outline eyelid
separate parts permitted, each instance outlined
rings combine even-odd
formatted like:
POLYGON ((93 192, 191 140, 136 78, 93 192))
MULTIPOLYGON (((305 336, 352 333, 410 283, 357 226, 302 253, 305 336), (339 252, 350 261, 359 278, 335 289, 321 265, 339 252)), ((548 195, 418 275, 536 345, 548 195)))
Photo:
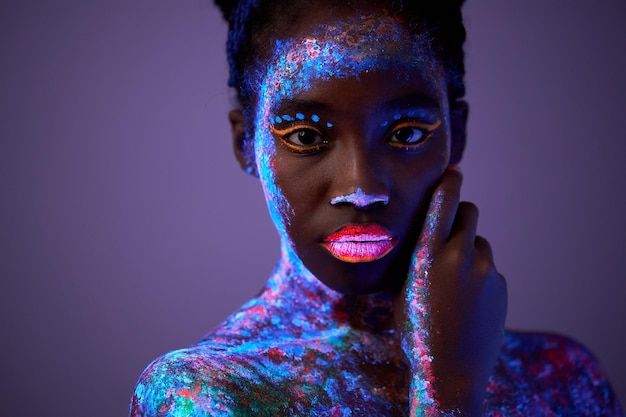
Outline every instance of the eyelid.
POLYGON ((278 136, 282 144, 287 147, 291 151, 300 154, 304 154, 315 153, 328 145, 328 141, 324 139, 325 135, 320 129, 308 122, 296 120, 296 121, 289 123, 283 128, 277 128, 274 124, 270 124, 270 131, 273 135, 278 136), (318 144, 306 146, 299 146, 294 144, 287 140, 290 135, 300 130, 306 130, 304 129, 314 131, 322 138, 322 142, 318 144))
POLYGON ((392 125, 389 130, 390 132, 394 132, 401 128, 408 127, 416 127, 424 130, 429 133, 430 133, 437 129, 441 125, 441 120, 439 119, 432 123, 426 123, 420 120, 414 119, 404 119, 392 125))

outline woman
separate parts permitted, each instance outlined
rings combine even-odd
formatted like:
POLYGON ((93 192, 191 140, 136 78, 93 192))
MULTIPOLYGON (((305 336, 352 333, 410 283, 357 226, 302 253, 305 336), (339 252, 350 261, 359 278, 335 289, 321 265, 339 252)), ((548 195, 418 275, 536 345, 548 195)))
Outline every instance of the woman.
POLYGON ((374 416, 495 415, 621 415, 618 403, 594 359, 584 348, 566 338, 550 335, 504 332, 507 285, 494 266, 488 241, 476 235, 477 209, 470 203, 459 201, 461 175, 456 167, 464 149, 467 106, 463 100, 463 44, 465 36, 459 2, 341 1, 244 1, 232 3, 218 1, 229 23, 230 85, 237 90, 242 109, 229 113, 236 156, 244 170, 260 178, 270 213, 281 238, 281 259, 262 292, 194 346, 166 354, 151 364, 139 379, 131 407, 132 416, 225 415, 355 415, 374 416))

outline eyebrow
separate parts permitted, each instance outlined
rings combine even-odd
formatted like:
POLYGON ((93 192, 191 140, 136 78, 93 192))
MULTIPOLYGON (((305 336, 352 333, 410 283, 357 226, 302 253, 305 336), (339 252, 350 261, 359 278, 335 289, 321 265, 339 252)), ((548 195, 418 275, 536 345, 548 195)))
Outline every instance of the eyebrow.
POLYGON ((283 99, 278 102, 278 104, 272 108, 272 112, 285 112, 292 111, 317 112, 331 109, 328 104, 313 101, 297 99, 283 99))
POLYGON ((433 98, 427 95, 421 94, 411 94, 399 97, 398 97, 385 102, 380 105, 381 108, 391 108, 391 109, 411 107, 425 107, 429 109, 435 109, 439 107, 439 103, 433 98))

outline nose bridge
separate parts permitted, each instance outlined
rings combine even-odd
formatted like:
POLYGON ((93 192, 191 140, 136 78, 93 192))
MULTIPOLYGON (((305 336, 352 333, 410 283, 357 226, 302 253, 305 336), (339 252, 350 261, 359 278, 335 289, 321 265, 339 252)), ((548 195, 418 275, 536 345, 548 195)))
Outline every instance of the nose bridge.
POLYGON ((381 204, 386 205, 389 201, 388 190, 384 178, 384 174, 381 170, 375 152, 364 138, 357 138, 357 140, 346 141, 343 145, 340 169, 337 175, 332 197, 331 204, 351 204, 361 208, 375 204, 381 204))
POLYGON ((354 187, 362 189, 366 193, 370 193, 374 192, 373 187, 375 187, 375 178, 377 173, 374 166, 374 158, 372 158, 371 151, 363 139, 362 141, 352 141, 348 147, 349 149, 349 162, 350 178, 353 183, 354 181, 354 187))

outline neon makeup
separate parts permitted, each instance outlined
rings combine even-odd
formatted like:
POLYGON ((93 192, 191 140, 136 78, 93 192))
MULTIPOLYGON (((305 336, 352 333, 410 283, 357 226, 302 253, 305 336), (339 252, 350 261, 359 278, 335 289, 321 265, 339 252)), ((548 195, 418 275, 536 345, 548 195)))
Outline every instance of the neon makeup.
MULTIPOLYGON (((298 154, 311 154, 319 151, 328 144, 325 134, 319 128, 320 117, 316 114, 312 114, 308 118, 302 113, 297 112, 294 117, 286 113, 281 116, 274 116, 270 121, 270 132, 281 140, 281 143, 291 151, 298 154)), ((326 128, 332 127, 332 123, 327 122, 326 128)))
MULTIPOLYGON (((303 113, 296 113, 295 117, 288 114, 284 114, 281 116, 275 116, 270 119, 270 125, 273 126, 283 124, 283 122, 303 121, 308 120, 314 123, 319 123, 321 119, 316 113, 311 114, 310 119, 307 119, 303 113)), ((333 124, 327 121, 325 125, 328 129, 329 128, 333 127, 333 124)))
MULTIPOLYGON (((274 162, 276 154, 276 143, 273 138, 281 124, 303 122, 298 116, 315 123, 316 115, 300 111, 277 113, 277 107, 282 100, 288 100, 311 88, 315 82, 333 79, 346 79, 370 71, 383 70, 393 67, 399 74, 418 73, 433 83, 433 90, 444 91, 442 69, 434 57, 427 34, 413 35, 407 31, 402 20, 384 11, 378 14, 352 16, 313 28, 307 37, 276 40, 271 57, 266 64, 257 67, 247 74, 248 87, 258 98, 258 103, 254 129, 254 145, 258 174, 264 189, 269 211, 282 239, 286 241, 287 256, 292 257, 294 262, 299 262, 287 231, 288 226, 294 213, 278 184, 275 177, 274 162)), ((326 122, 326 128, 333 127, 331 122, 326 122)))
POLYGON ((430 130, 434 130, 440 125, 441 121, 435 114, 429 111, 425 110, 410 110, 405 113, 398 113, 394 114, 391 120, 385 120, 379 125, 382 127, 387 127, 398 121, 402 119, 411 119, 423 125, 425 129, 430 130))
POLYGON ((420 144, 426 141, 431 135, 441 124, 441 119, 437 117, 434 113, 424 110, 414 111, 416 110, 408 110, 405 114, 401 113, 394 114, 391 122, 387 119, 380 124, 381 127, 388 127, 391 133, 389 137, 388 142, 391 146, 408 151, 418 150, 420 144))
MULTIPOLYGON (((284 84, 280 75, 290 62, 277 56, 266 73, 259 67, 260 79, 259 107, 255 119, 255 151, 257 165, 272 217, 281 235, 282 258, 260 294, 248 302, 198 342, 187 348, 171 352, 157 359, 145 370, 137 384, 131 407, 131 416, 234 416, 258 415, 285 416, 419 416, 444 415, 437 408, 432 389, 431 356, 425 344, 430 333, 428 318, 428 272, 432 255, 427 242, 438 221, 437 209, 428 216, 420 244, 423 248, 413 260, 409 291, 416 296, 409 306, 406 332, 412 343, 400 348, 396 332, 389 326, 393 313, 390 293, 384 292, 364 296, 340 294, 323 285, 301 263, 292 248, 286 230, 294 214, 276 181, 276 146, 270 131, 270 114, 276 116, 273 106, 282 95, 296 94, 316 79, 332 77, 336 68, 345 76, 357 76, 369 67, 364 62, 369 59, 373 69, 396 62, 391 58, 368 56, 367 43, 359 44, 361 19, 354 19, 354 27, 343 27, 347 38, 355 34, 343 56, 341 44, 321 50, 328 52, 334 47, 339 61, 331 62, 298 52, 298 48, 306 46, 304 40, 290 40, 284 51, 295 50, 295 58, 313 61, 299 73, 287 73, 284 84)), ((621 415, 618 403, 598 365, 585 350, 561 338, 506 332, 502 352, 485 394, 485 414, 490 416, 589 415, 621 415)), ((382 15, 371 18, 373 25, 369 42, 376 48, 393 38, 384 29, 390 17, 382 15)), ((334 240, 340 245, 347 236, 372 236, 377 240, 387 232, 357 226, 353 231, 346 227, 334 240)), ((368 200, 356 192, 334 201, 365 204, 368 200)), ((333 42, 332 37, 324 38, 322 29, 317 46, 333 42)), ((397 62, 417 60, 416 55, 399 58, 397 62)), ((351 250, 348 254, 361 259, 359 250, 351 250)), ((183 290, 172 292, 172 297, 184 296, 183 290)), ((236 262, 245 262, 245 253, 236 262)), ((287 115, 295 120, 296 113, 287 115)))
POLYGON ((411 394, 410 398, 412 410, 420 410, 422 417, 440 416, 439 407, 433 391, 434 376, 432 370, 433 357, 430 353, 428 342, 431 328, 430 323, 430 313, 429 292, 430 284, 428 276, 432 261, 432 241, 441 220, 441 215, 444 199, 443 189, 438 188, 433 195, 418 243, 419 250, 413 256, 410 267, 405 299, 406 307, 406 319, 404 323, 405 336, 402 341, 402 346, 412 367, 415 371, 415 375, 411 381, 411 394))
POLYGON ((367 194, 358 186, 354 193, 344 196, 340 196, 332 198, 330 204, 335 205, 344 203, 356 205, 356 207, 363 208, 373 204, 380 203, 384 205, 388 204, 389 200, 389 196, 385 195, 373 195, 367 194))
POLYGON ((343 227, 330 235, 323 240, 322 245, 332 256, 342 261, 351 263, 370 262, 380 259, 389 253, 395 247, 397 240, 388 232, 383 227, 373 224, 368 225, 351 225, 343 227))

